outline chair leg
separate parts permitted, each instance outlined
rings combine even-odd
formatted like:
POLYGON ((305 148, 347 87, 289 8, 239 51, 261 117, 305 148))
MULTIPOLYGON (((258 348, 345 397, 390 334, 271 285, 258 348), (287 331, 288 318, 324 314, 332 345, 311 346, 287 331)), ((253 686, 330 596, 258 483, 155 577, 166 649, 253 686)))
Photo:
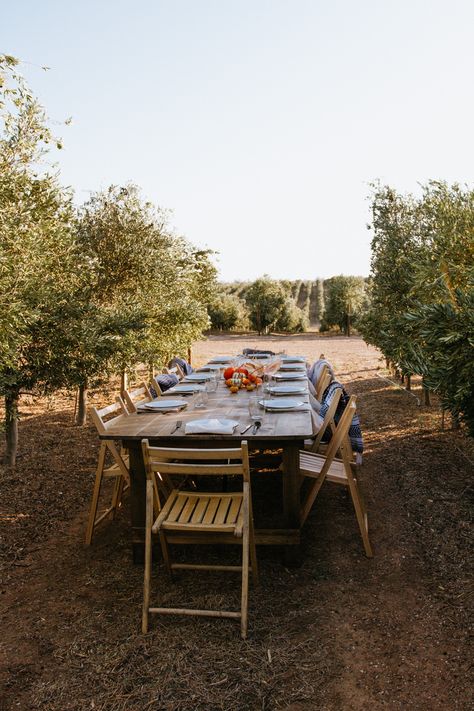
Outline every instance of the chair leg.
POLYGON ((150 593, 151 564, 152 562, 152 531, 151 531, 153 519, 153 485, 151 481, 147 479, 146 506, 146 517, 145 540, 145 559, 144 582, 143 607, 142 614, 142 633, 146 634, 148 630, 148 624, 150 593))
POLYGON ((93 493, 86 532, 85 541, 86 545, 90 545, 92 540, 93 532, 97 513, 98 503, 102 481, 102 475, 104 467, 106 454, 106 444, 103 442, 100 447, 99 456, 94 485, 93 493))
POLYGON ((160 541, 164 562, 171 578, 173 577, 173 573, 171 564, 168 545, 164 531, 160 531, 159 534, 160 541))
POLYGON ((252 504, 250 500, 249 507, 250 511, 249 536, 250 556, 252 571, 253 583, 256 588, 259 583, 258 565, 256 549, 255 538, 255 532, 253 520, 252 504))
POLYGON ((124 484, 123 476, 118 475, 115 482, 114 487, 111 506, 112 510, 112 517, 114 518, 120 507, 124 484))
POLYGON ((249 571, 249 531, 248 504, 244 498, 244 520, 242 542, 242 580, 241 603, 241 637, 245 640, 247 636, 248 618, 248 593, 249 571))
POLYGON ((367 515, 360 491, 356 481, 352 480, 349 485, 352 500, 364 547, 367 557, 373 557, 373 553, 368 534, 368 520, 367 515))

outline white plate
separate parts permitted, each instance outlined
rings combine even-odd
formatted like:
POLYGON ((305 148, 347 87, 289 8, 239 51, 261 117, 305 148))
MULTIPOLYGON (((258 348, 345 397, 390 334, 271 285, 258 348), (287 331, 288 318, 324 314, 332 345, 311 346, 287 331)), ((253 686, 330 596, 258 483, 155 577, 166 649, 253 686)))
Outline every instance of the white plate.
POLYGON ((210 379, 214 377, 213 374, 209 373, 193 373, 188 375, 184 377, 184 382, 195 382, 200 383, 205 382, 210 379))
POLYGON ((273 378, 280 380, 304 380, 308 377, 305 372, 290 372, 286 373, 274 373, 273 378))
POLYGON ((246 355, 243 357, 250 359, 250 360, 255 359, 269 359, 273 357, 268 354, 260 353, 253 353, 246 355))
POLYGON ((178 394, 192 394, 199 391, 204 391, 204 386, 197 384, 178 384, 174 386, 169 390, 164 392, 162 396, 172 396, 178 394))
POLYGON ((270 393, 278 395, 291 395, 304 394, 307 392, 306 388, 299 385, 275 385, 270 387, 270 393))
POLYGON ((282 363, 280 367, 281 372, 282 371, 297 371, 304 372, 305 368, 304 364, 298 364, 296 363, 292 364, 282 363))
POLYGON ((305 404, 302 400, 287 398, 272 398, 259 401, 259 404, 267 410, 293 410, 298 408, 305 404))
POLYGON ((296 356, 283 355, 281 358, 282 362, 287 363, 305 363, 305 359, 306 360, 304 356, 296 356))
POLYGON ((167 398, 164 400, 160 399, 147 403, 143 407, 149 410, 167 410, 180 408, 187 405, 186 401, 182 399, 175 399, 175 400, 167 398))
POLYGON ((220 356, 212 358, 209 361, 210 364, 226 364, 231 362, 235 359, 234 358, 233 356, 220 356))
POLYGON ((197 372, 215 371, 219 371, 220 369, 220 365, 216 364, 209 363, 197 369, 196 373, 197 372))

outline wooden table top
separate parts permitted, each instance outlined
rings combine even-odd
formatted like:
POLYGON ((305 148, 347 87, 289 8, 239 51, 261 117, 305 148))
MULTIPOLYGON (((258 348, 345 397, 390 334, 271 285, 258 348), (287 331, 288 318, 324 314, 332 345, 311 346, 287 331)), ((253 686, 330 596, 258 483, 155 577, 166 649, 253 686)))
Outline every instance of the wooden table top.
MULTIPOLYGON (((150 412, 119 416, 109 423, 106 433, 100 435, 101 439, 110 439, 127 441, 140 440, 144 438, 155 439, 164 438, 178 441, 201 440, 233 440, 237 442, 245 439, 249 441, 270 440, 286 441, 306 439, 314 435, 310 405, 297 411, 271 412, 262 410, 262 426, 254 436, 249 429, 243 436, 241 432, 251 421, 248 410, 249 397, 257 395, 255 390, 251 394, 245 390, 232 394, 221 379, 216 392, 208 394, 208 403, 204 409, 194 409, 196 395, 183 398, 188 404, 186 409, 171 413, 160 413, 150 412), (184 430, 186 422, 204 418, 224 418, 236 420, 239 424, 232 435, 210 434, 201 434, 185 435, 184 430), (178 420, 184 423, 174 434, 173 431, 178 420)), ((262 400, 264 396, 259 387, 258 397, 262 400)), ((301 381, 301 384, 306 386, 306 381, 301 381)))

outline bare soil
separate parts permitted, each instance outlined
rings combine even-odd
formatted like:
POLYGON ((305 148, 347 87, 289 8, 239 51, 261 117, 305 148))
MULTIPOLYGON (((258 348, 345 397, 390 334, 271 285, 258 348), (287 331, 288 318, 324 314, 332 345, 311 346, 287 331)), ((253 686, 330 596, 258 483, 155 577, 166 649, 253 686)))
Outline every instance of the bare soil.
MULTIPOLYGON (((472 549, 473 445, 461 432, 441 428, 439 408, 419 406, 420 386, 415 382, 412 396, 380 377, 387 375, 378 353, 357 338, 327 337, 306 334, 288 337, 213 336, 193 347, 194 360, 198 365, 214 354, 235 352, 244 346, 283 349, 315 359, 324 351, 349 392, 357 394, 366 447, 362 482, 367 502, 375 557, 369 561, 364 555, 347 492, 328 484, 324 486, 303 531, 301 568, 286 569, 279 549, 260 548, 261 587, 251 591, 249 640, 242 641, 234 621, 153 617, 149 635, 140 635, 142 569, 131 562, 128 499, 116 520, 105 523, 88 549, 83 538, 99 443, 93 427, 77 428, 72 423, 74 399, 69 393, 23 402, 18 465, 14 474, 1 472, 0 710, 100 711, 328 711, 374 709, 448 711, 473 709, 472 665, 468 634, 472 631, 472 549)), ((204 605, 238 604, 238 580, 227 574, 183 574, 171 583, 159 562, 154 573, 154 594, 165 602, 204 605)), ((278 507, 278 475, 258 475, 253 487, 258 507, 278 507)), ((112 393, 95 393, 92 402, 102 403, 112 399, 112 393)))

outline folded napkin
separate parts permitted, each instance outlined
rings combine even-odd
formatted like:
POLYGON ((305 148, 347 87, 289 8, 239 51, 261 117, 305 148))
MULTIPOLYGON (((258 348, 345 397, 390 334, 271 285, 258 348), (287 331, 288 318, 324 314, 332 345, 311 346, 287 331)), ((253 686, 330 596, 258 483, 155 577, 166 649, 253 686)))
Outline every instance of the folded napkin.
POLYGON ((186 423, 185 428, 185 434, 198 434, 202 433, 215 434, 232 434, 235 428, 238 424, 238 421, 224 419, 211 418, 209 419, 205 419, 193 420, 186 423))

